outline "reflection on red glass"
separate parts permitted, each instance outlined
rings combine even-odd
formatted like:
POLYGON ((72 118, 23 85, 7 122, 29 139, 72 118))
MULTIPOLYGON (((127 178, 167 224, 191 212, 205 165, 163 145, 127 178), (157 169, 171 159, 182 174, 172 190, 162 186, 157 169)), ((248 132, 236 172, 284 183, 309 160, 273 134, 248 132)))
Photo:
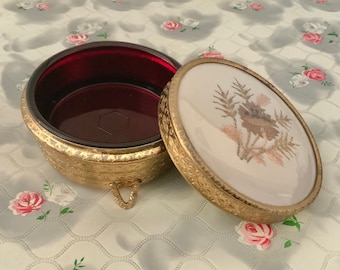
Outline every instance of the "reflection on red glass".
POLYGON ((129 143, 144 140, 158 135, 159 131, 157 117, 157 109, 159 96, 146 89, 127 84, 110 83, 106 83, 85 87, 73 92, 60 101, 53 109, 50 119, 50 123, 62 131, 74 137, 89 141, 96 142, 111 143, 115 144, 120 143, 129 143))
POLYGON ((157 109, 159 96, 166 85, 180 66, 177 62, 163 54, 148 48, 133 44, 116 42, 103 42, 84 45, 67 50, 47 60, 32 76, 28 86, 28 103, 32 112, 42 125, 56 135, 72 142, 99 147, 128 147, 152 142, 161 138, 157 122, 157 109))

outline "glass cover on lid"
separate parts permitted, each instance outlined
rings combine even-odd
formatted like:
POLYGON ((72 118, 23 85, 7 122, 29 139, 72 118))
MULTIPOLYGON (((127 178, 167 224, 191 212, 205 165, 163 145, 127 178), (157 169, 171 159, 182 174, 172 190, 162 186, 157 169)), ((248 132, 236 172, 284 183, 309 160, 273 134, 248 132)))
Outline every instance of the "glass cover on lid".
POLYGON ((310 136, 306 132, 306 126, 301 123, 301 117, 283 96, 269 84, 250 72, 221 62, 208 62, 192 66, 181 78, 178 88, 177 96, 179 117, 187 136, 200 159, 228 186, 251 199, 264 204, 275 206, 289 206, 303 201, 312 191, 317 177, 317 164, 313 147, 310 136))

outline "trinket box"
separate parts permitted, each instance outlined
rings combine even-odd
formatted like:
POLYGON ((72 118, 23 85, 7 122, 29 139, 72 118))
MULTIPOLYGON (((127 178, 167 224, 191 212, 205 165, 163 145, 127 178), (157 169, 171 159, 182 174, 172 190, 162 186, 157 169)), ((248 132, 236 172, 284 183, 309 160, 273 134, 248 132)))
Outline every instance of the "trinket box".
POLYGON ((239 64, 227 60, 209 58, 193 60, 181 67, 175 60, 159 52, 137 45, 118 42, 99 42, 73 48, 57 54, 38 67, 28 83, 22 99, 22 113, 26 124, 36 137, 48 161, 61 173, 73 181, 95 187, 111 190, 119 205, 126 209, 133 207, 140 185, 156 178, 170 167, 172 161, 186 180, 208 200, 225 211, 247 220, 259 223, 271 223, 280 221, 306 208, 315 198, 320 190, 322 178, 322 167, 317 145, 306 123, 296 109, 280 91, 258 74, 239 64), (123 200, 120 190, 127 187, 131 191, 129 200, 123 200))
POLYGON ((166 151, 159 132, 157 114, 159 96, 167 83, 180 66, 176 61, 157 51, 138 45, 121 42, 95 42, 69 49, 55 55, 40 65, 32 75, 22 96, 22 112, 25 123, 35 136, 46 158, 55 169, 68 178, 79 183, 94 187, 111 190, 120 207, 127 209, 134 206, 140 184, 153 180, 166 171, 171 165, 171 161, 166 151), (129 200, 123 199, 120 191, 124 188, 131 190, 129 200))

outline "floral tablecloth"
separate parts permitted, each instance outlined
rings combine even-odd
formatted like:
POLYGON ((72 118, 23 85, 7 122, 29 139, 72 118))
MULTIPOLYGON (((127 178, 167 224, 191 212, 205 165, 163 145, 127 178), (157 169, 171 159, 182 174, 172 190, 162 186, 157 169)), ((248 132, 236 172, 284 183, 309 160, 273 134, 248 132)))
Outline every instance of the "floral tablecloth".
POLYGON ((315 269, 340 270, 340 60, 340 0, 334 0, 222 0, 216 1, 194 0, 167 0, 162 1, 140 0, 3 0, 0 5, 0 263, 0 269, 112 269, 127 270, 194 269, 198 270, 247 269, 315 269), (319 195, 314 203, 304 211, 278 224, 255 224, 241 220, 215 207, 189 186, 174 168, 158 180, 142 186, 136 206, 130 210, 123 210, 116 205, 110 191, 92 189, 69 181, 56 172, 45 160, 35 140, 24 124, 20 112, 20 100, 23 88, 33 71, 43 60, 64 49, 86 43, 107 40, 116 40, 137 43, 162 51, 183 63, 199 57, 215 57, 233 60, 254 70, 278 87, 300 112, 310 127, 320 149, 324 171, 323 184, 319 195))

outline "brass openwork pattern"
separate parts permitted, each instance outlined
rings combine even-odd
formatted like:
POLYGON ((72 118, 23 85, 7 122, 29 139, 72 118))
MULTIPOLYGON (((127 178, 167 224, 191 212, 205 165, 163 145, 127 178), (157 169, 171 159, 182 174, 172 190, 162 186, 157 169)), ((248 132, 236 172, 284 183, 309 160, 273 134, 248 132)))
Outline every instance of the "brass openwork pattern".
POLYGON ((45 129, 32 117, 27 107, 24 90, 22 97, 22 112, 25 123, 35 136, 46 158, 55 169, 68 178, 73 181, 96 188, 111 189, 113 194, 119 205, 123 208, 128 209, 132 207, 136 202, 139 185, 155 179, 166 171, 172 164, 164 146, 162 140, 138 147, 118 149, 106 149, 89 147, 68 142, 56 136, 45 129), (131 189, 131 195, 128 202, 124 201, 120 195, 119 191, 122 187, 131 189))

